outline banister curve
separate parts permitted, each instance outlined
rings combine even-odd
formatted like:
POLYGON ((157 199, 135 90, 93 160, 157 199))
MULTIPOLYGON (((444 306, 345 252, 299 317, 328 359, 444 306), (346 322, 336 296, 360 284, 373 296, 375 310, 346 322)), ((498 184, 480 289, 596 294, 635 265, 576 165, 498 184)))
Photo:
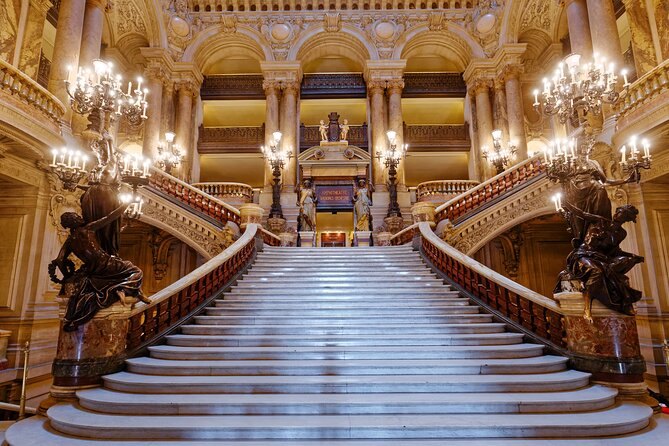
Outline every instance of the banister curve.
POLYGON ((496 272, 470 257, 465 255, 442 240, 433 232, 428 222, 417 223, 422 237, 423 237, 438 249, 453 259, 464 264, 482 276, 513 292, 526 299, 562 315, 563 311, 559 305, 553 300, 521 285, 496 272))
POLYGON ((163 289, 150 296, 151 304, 145 304, 139 303, 130 314, 131 317, 143 312, 157 305, 168 298, 195 283, 201 278, 213 271, 218 267, 223 264, 250 242, 254 239, 259 228, 262 229, 258 224, 248 224, 245 231, 235 242, 222 252, 180 279, 163 289))

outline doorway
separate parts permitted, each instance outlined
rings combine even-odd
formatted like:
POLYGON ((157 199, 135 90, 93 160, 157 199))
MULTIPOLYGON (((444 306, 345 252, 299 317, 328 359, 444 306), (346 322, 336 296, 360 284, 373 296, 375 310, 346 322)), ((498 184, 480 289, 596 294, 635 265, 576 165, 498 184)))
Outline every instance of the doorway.
POLYGON ((318 246, 325 247, 347 247, 351 246, 351 241, 354 228, 353 216, 353 212, 349 211, 319 211, 317 214, 317 234, 318 246))

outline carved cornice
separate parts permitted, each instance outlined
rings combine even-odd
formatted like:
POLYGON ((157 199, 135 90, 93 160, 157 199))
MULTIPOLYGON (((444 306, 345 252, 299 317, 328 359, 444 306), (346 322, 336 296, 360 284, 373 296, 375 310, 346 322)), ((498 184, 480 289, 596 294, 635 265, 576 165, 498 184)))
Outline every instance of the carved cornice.
POLYGON ((228 127, 206 128, 201 126, 199 129, 198 150, 200 154, 241 153, 260 153, 259 147, 265 143, 265 131, 264 126, 256 127, 228 127))
POLYGON ((214 76, 205 76, 201 90, 201 98, 213 100, 218 99, 265 99, 266 81, 263 81, 262 75, 218 75, 214 76))
POLYGON ((362 75, 355 73, 336 73, 332 74, 308 74, 304 76, 301 88, 301 98, 326 98, 345 97, 349 98, 354 97, 365 97, 366 93, 366 85, 362 75))
POLYGON ((466 85, 461 74, 457 73, 405 73, 404 78, 405 86, 403 92, 403 97, 464 97, 466 94, 466 85))

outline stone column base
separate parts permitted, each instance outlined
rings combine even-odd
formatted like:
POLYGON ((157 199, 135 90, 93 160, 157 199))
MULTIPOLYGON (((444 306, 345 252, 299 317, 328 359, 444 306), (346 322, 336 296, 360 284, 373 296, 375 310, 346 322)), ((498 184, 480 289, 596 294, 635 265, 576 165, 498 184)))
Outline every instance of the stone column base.
POLYGON ((390 239, 392 235, 391 233, 386 231, 381 231, 383 232, 378 232, 374 238, 375 247, 376 246, 391 246, 390 241, 390 239))
POLYGON ((248 203, 240 206, 240 218, 241 222, 240 227, 243 232, 248 224, 252 223, 260 225, 262 222, 263 213, 264 211, 262 207, 256 204, 252 203, 248 203))
POLYGON ((640 393, 641 385, 645 391, 643 375, 645 371, 645 363, 640 351, 635 317, 622 314, 609 309, 595 300, 592 304, 592 323, 584 318, 584 295, 579 292, 563 292, 554 295, 563 310, 567 344, 571 357, 571 364, 575 369, 591 373, 593 381, 621 389, 627 389, 630 394, 640 393))
POLYGON ((414 223, 425 222, 435 222, 435 214, 436 204, 429 202, 417 202, 411 207, 411 211, 414 223))
POLYGON ((371 231, 356 231, 354 234, 354 242, 355 246, 362 247, 369 247, 370 245, 371 235, 371 231))
POLYGON ((313 231, 303 231, 299 232, 301 247, 315 247, 315 232, 313 231))

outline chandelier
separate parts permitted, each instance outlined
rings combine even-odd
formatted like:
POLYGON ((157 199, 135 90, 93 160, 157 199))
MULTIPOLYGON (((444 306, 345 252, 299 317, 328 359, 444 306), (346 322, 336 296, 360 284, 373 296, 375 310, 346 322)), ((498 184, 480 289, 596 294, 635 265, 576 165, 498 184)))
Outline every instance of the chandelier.
POLYGON ((279 148, 279 144, 282 137, 282 133, 276 130, 272 135, 269 146, 262 146, 261 150, 265 159, 269 162, 273 175, 272 198, 272 205, 270 211, 270 218, 283 218, 282 209, 280 201, 281 195, 281 172, 284 167, 286 162, 292 157, 292 151, 279 148))
POLYGON ((397 195, 397 186, 396 182, 397 168, 399 164, 405 157, 408 150, 408 144, 403 144, 399 149, 397 146, 397 132, 390 130, 386 135, 390 144, 383 152, 377 150, 376 158, 382 161, 388 169, 389 188, 388 186, 390 200, 387 215, 387 217, 401 217, 401 213, 397 195))
POLYGON ((174 144, 176 134, 172 132, 167 132, 165 135, 165 142, 161 142, 158 147, 158 158, 157 156, 156 164, 167 173, 170 174, 173 168, 177 168, 181 162, 183 158, 180 148, 177 144, 174 144))
MULTIPOLYGON (((543 91, 534 90, 534 107, 537 112, 550 116, 557 116, 561 124, 569 122, 575 126, 585 123, 588 115, 600 115, 604 104, 615 104, 621 96, 616 90, 618 78, 615 72, 615 65, 596 55, 592 63, 581 63, 581 56, 577 54, 568 55, 558 66, 551 79, 543 78, 543 91)), ((625 81, 623 89, 627 89, 629 85, 626 71, 621 71, 625 81)))
POLYGON ((494 151, 491 154, 485 145, 482 149, 482 156, 496 168, 497 174, 501 174, 510 163, 512 158, 515 154, 517 149, 516 145, 511 142, 504 144, 502 142, 502 130, 495 130, 492 132, 493 142, 493 147, 494 151))
POLYGON ((74 191, 79 183, 87 175, 86 164, 88 160, 88 156, 84 155, 79 151, 75 151, 64 147, 59 150, 55 149, 50 150, 53 156, 52 162, 49 166, 62 182, 64 188, 69 191, 74 191))

